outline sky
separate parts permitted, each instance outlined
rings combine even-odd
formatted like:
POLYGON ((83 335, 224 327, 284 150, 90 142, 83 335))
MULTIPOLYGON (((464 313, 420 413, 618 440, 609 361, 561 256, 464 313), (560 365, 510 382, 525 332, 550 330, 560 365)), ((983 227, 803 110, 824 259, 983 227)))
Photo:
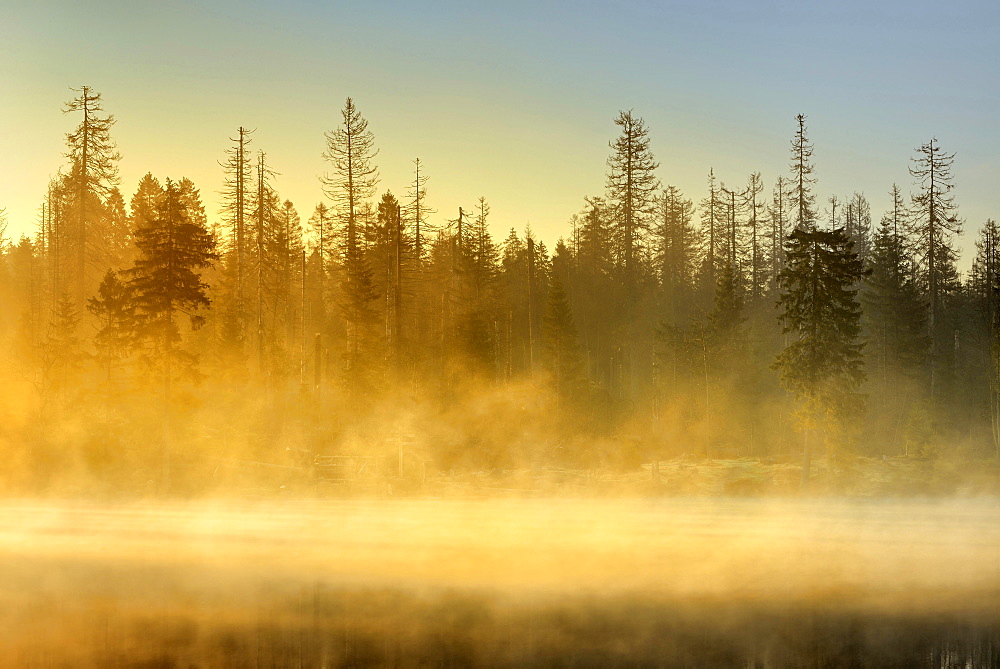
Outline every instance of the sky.
POLYGON ((486 197, 495 235, 530 226, 551 247, 588 196, 603 194, 615 116, 628 108, 647 121, 662 182, 676 186, 696 202, 705 196, 709 168, 727 185, 742 186, 752 171, 762 172, 768 194, 777 176, 787 174, 796 114, 804 112, 814 149, 818 201, 864 192, 876 221, 888 207, 891 184, 915 190, 908 168, 918 146, 936 137, 945 151, 955 152, 955 197, 964 225, 962 269, 970 262, 973 240, 985 219, 1000 217, 1000 37, 1000 2, 850 1, 845 2, 718 0, 643 2, 362 2, 138 0, 5 0, 0 5, 0 91, 0 208, 6 208, 10 238, 32 231, 49 178, 65 165, 65 136, 80 120, 61 111, 76 87, 86 84, 102 94, 105 110, 115 116, 122 192, 128 202, 142 175, 191 179, 200 189, 210 217, 217 216, 224 152, 239 126, 254 128, 253 148, 264 151, 277 173, 276 188, 306 220, 322 195, 324 133, 337 127, 346 97, 352 97, 375 135, 380 188, 401 196, 412 179, 413 158, 421 158, 435 220, 442 222, 486 197))

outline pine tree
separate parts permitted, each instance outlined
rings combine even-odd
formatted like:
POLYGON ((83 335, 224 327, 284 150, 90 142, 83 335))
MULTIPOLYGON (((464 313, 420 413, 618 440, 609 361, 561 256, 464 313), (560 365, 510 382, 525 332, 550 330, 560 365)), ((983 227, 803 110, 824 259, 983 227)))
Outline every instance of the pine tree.
POLYGON ((921 283, 928 300, 928 331, 930 339, 930 378, 932 399, 936 393, 938 370, 938 360, 942 355, 941 341, 946 337, 942 325, 943 298, 958 289, 957 271, 955 265, 956 254, 951 242, 952 236, 961 232, 961 223, 956 214, 956 206, 951 192, 954 186, 951 171, 955 155, 943 153, 935 138, 917 149, 918 153, 909 171, 921 188, 913 197, 913 233, 922 267, 921 283))
POLYGON ((326 332, 328 328, 327 318, 329 313, 326 305, 337 303, 332 293, 336 284, 335 276, 338 265, 338 249, 342 247, 337 237, 333 211, 323 202, 317 204, 307 224, 311 241, 311 254, 309 276, 309 283, 312 296, 308 313, 312 332, 321 333, 326 332))
POLYGON ((50 398, 58 398, 72 389, 86 357, 83 351, 78 333, 80 318, 73 299, 65 292, 58 300, 51 312, 50 319, 42 348, 42 363, 43 367, 42 390, 43 404, 50 398))
POLYGON ((488 221, 490 207, 484 196, 478 200, 476 216, 468 223, 464 231, 460 250, 460 278, 464 289, 459 303, 460 313, 459 328, 467 355, 484 371, 495 369, 499 357, 497 288, 499 251, 489 231, 488 221))
POLYGON ((726 188, 724 184, 720 184, 720 191, 723 197, 724 207, 725 230, 723 246, 725 254, 723 262, 724 266, 728 265, 732 275, 734 285, 739 290, 743 289, 742 264, 744 253, 740 231, 742 227, 738 221, 746 193, 736 191, 726 188))
POLYGON ((171 358, 178 357, 177 345, 182 340, 177 319, 180 314, 186 314, 195 328, 202 322, 196 311, 200 308, 207 308, 210 303, 207 293, 207 284, 203 282, 199 271, 209 267, 217 257, 214 238, 204 227, 192 221, 178 185, 169 179, 165 181, 163 197, 158 206, 156 216, 148 226, 137 230, 136 239, 139 255, 129 273, 130 282, 135 298, 136 312, 141 317, 143 337, 151 344, 155 355, 163 365, 169 365, 171 358))
POLYGON ((699 276, 702 291, 710 295, 715 288, 719 271, 725 259, 725 218, 721 190, 717 184, 714 169, 710 169, 708 177, 709 194, 700 202, 701 212, 701 227, 702 265, 700 269, 699 276))
POLYGON ((387 190, 379 202, 373 243, 369 250, 369 256, 372 260, 372 266, 379 269, 375 283, 382 296, 384 330, 387 343, 395 361, 399 362, 401 330, 401 314, 403 298, 403 285, 402 266, 409 249, 407 241, 404 237, 402 226, 401 208, 395 196, 387 190))
POLYGON ((763 192, 764 188, 760 172, 755 172, 750 175, 745 191, 745 205, 747 213, 746 225, 750 239, 750 251, 749 255, 750 265, 748 276, 748 283, 750 298, 755 301, 763 296, 767 282, 765 256, 765 231, 764 204, 759 198, 763 192))
POLYGON ((515 229, 511 228, 501 247, 499 274, 502 289, 503 317, 503 377, 509 380, 515 373, 531 367, 533 335, 529 300, 530 292, 527 243, 519 237, 515 229))
POLYGON ((322 156, 331 163, 333 171, 323 177, 326 194, 333 202, 346 230, 342 252, 344 273, 341 288, 341 309, 346 321, 347 342, 344 356, 351 387, 358 392, 363 391, 367 382, 365 377, 374 364, 374 350, 377 314, 372 303, 377 297, 371 269, 364 254, 365 235, 370 231, 364 223, 368 216, 366 209, 378 183, 378 171, 373 162, 378 153, 374 146, 374 136, 368 129, 368 122, 361 115, 351 98, 347 98, 342 114, 342 123, 337 129, 326 134, 327 148, 322 156))
POLYGON ((690 199, 685 199, 675 186, 667 186, 662 192, 658 202, 659 218, 653 229, 653 236, 656 241, 656 254, 660 283, 664 293, 668 322, 673 325, 677 323, 681 309, 693 287, 695 264, 695 250, 696 240, 692 222, 694 206, 690 199))
POLYGON ((131 225, 133 236, 140 229, 149 225, 156 217, 158 207, 163 196, 163 189, 160 183, 151 173, 147 173, 140 181, 135 194, 130 201, 131 215, 131 225))
POLYGON ((795 395, 801 404, 806 440, 803 452, 803 485, 808 481, 810 460, 809 432, 822 420, 845 416, 851 410, 857 411, 857 391, 865 377, 862 360, 863 344, 859 338, 861 313, 857 287, 866 273, 843 229, 825 231, 805 226, 796 228, 791 234, 786 245, 787 264, 778 277, 781 290, 779 318, 784 332, 795 337, 778 356, 772 367, 779 372, 783 385, 795 395))
POLYGON ((778 275, 784 266, 784 245, 787 228, 786 183, 783 176, 778 176, 772 195, 772 202, 769 213, 771 224, 768 239, 770 247, 769 270, 769 289, 771 294, 778 294, 778 275))
POLYGON ((65 237, 72 249, 72 267, 73 295, 81 307, 90 288, 91 267, 98 267, 102 273, 107 267, 114 265, 114 260, 107 257, 99 242, 97 232, 105 223, 105 206, 114 186, 119 183, 116 161, 121 158, 109 133, 116 120, 111 115, 101 116, 102 108, 101 95, 86 86, 73 90, 79 94, 65 106, 64 113, 82 112, 83 118, 75 130, 67 135, 69 171, 64 177, 65 190, 69 215, 64 219, 65 237))
POLYGON ((271 338, 274 343, 276 363, 282 371, 286 371, 288 360, 279 360, 280 354, 291 352, 299 343, 303 244, 300 218, 291 201, 286 200, 281 206, 275 219, 273 232, 269 237, 268 255, 272 266, 271 286, 268 290, 271 338))
POLYGON ((424 258, 426 241, 434 231, 429 225, 427 216, 437 211, 429 207, 426 201, 427 195, 426 183, 428 179, 426 173, 422 172, 423 165, 418 157, 414 161, 414 179, 409 186, 407 194, 409 198, 404 208, 405 217, 410 221, 413 233, 414 258, 418 269, 424 258))
POLYGON ((104 260, 108 268, 121 269, 128 267, 134 258, 134 242, 129 218, 121 192, 115 187, 110 190, 105 207, 105 215, 96 231, 96 243, 101 248, 96 258, 104 260))
POLYGON ((357 237, 357 218, 363 203, 373 196, 379 179, 378 171, 373 162, 378 153, 374 146, 374 136, 368 129, 368 122, 361 115, 351 98, 347 98, 342 114, 342 124, 337 129, 326 134, 327 148, 322 157, 332 164, 333 171, 322 178, 327 194, 346 223, 348 244, 357 243, 350 240, 357 237))
POLYGON ((610 201, 614 204, 619 237, 621 241, 621 264, 624 274, 624 284, 628 299, 632 299, 631 293, 638 278, 637 258, 642 235, 648 224, 648 219, 655 207, 655 194, 659 187, 655 172, 658 166, 649 147, 650 142, 649 133, 642 118, 636 117, 630 111, 620 111, 614 123, 621 128, 620 136, 609 144, 614 151, 608 160, 607 188, 610 201))
POLYGON ((719 278, 715 293, 713 310, 709 315, 711 330, 716 345, 721 352, 731 349, 739 343, 740 327, 744 320, 743 315, 743 304, 736 274, 732 265, 727 263, 723 268, 719 278))
POLYGON ((615 343, 612 332, 620 315, 619 304, 616 300, 615 282, 614 243, 611 208, 603 198, 595 197, 586 199, 587 207, 581 214, 582 224, 579 229, 579 250, 576 257, 578 267, 577 284, 571 291, 578 301, 575 307, 575 317, 583 334, 582 342, 586 351, 589 365, 588 376, 603 387, 610 388, 612 384, 612 353, 615 343))
POLYGON ((795 136, 792 142, 791 157, 791 178, 789 184, 788 200, 795 229, 810 230, 816 227, 817 217, 815 209, 815 196, 812 191, 815 181, 813 174, 813 166, 811 161, 813 148, 806 135, 805 122, 806 117, 802 114, 797 114, 796 119, 798 126, 795 136))
POLYGON ((253 132, 240 125, 236 137, 229 140, 234 143, 226 152, 225 161, 221 164, 225 172, 225 181, 221 192, 223 221, 229 232, 225 246, 227 259, 226 264, 228 274, 230 274, 231 304, 235 319, 239 322, 241 331, 245 326, 247 307, 247 290, 249 249, 248 218, 250 203, 252 199, 253 183, 249 135, 253 132))
POLYGON ((583 366, 579 346, 577 332, 569 301, 558 274, 554 274, 548 296, 547 306, 543 322, 544 351, 545 355, 544 360, 545 366, 550 375, 558 395, 572 395, 580 390, 583 382, 583 366))
POLYGON ((121 280, 115 271, 109 269, 98 288, 97 295, 88 300, 87 308, 98 320, 100 327, 94 336, 93 342, 97 352, 97 357, 105 372, 105 383, 109 399, 116 381, 115 373, 120 371, 121 361, 129 357, 137 343, 139 332, 136 308, 131 285, 127 282, 121 280))
POLYGON ((973 263, 970 280, 970 286, 976 302, 986 345, 987 355, 989 411, 991 432, 994 449, 1000 458, 1000 225, 990 218, 984 225, 976 242, 977 254, 973 263))
POLYGON ((356 397, 368 392, 377 359, 381 357, 377 346, 382 340, 377 331, 378 318, 374 303, 379 296, 373 280, 373 272, 359 244, 349 242, 343 256, 343 278, 340 309, 346 323, 346 344, 343 356, 349 389, 356 397))
POLYGON ((275 307, 274 298, 278 289, 280 253, 276 250, 282 224, 280 199, 272 184, 272 179, 278 174, 268 165, 266 154, 260 150, 257 160, 255 186, 252 196, 250 216, 251 223, 247 231, 247 254, 249 277, 247 289, 247 318, 254 323, 251 338, 259 372, 268 377, 274 370, 275 326, 275 307))
POLYGON ((863 262, 867 262, 871 248, 872 223, 870 206, 864 194, 855 192, 845 207, 844 225, 846 232, 854 243, 856 251, 863 262))
POLYGON ((876 375, 880 388, 879 397, 885 397, 897 375, 913 376, 922 368, 927 356, 928 340, 926 332, 925 304, 912 273, 913 260, 907 251, 905 233, 906 228, 905 211, 899 189, 894 184, 891 194, 894 206, 883 218, 873 238, 869 264, 871 270, 861 297, 865 308, 865 323, 869 336, 867 352, 875 364, 876 375))

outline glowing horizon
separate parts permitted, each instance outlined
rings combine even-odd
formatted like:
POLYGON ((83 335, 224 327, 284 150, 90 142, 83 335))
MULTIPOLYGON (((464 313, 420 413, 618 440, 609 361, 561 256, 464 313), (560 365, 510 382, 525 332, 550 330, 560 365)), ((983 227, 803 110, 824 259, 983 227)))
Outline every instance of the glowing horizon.
POLYGON ((907 169, 917 146, 937 136, 944 150, 955 153, 956 202, 965 221, 960 267, 967 269, 978 228, 1000 210, 995 157, 1000 141, 992 110, 1000 99, 1000 85, 988 68, 994 59, 989 36, 1000 10, 986 3, 967 2, 945 8, 929 3, 837 6, 772 4, 754 9, 732 2, 640 4, 626 14, 606 3, 533 7, 524 2, 486 10, 452 3, 417 10, 382 2, 344 8, 299 1, 276 9, 262 4, 174 2, 155 6, 109 1, 54 8, 16 0, 0 12, 12 35, 3 73, 11 104, 0 112, 5 131, 0 147, 0 206, 7 209, 9 238, 32 233, 48 179, 64 166, 65 135, 79 120, 60 111, 75 87, 86 84, 102 94, 106 111, 115 115, 122 194, 128 202, 141 175, 191 179, 201 192, 210 220, 217 220, 222 157, 237 126, 256 128, 253 149, 267 151, 281 197, 292 201, 304 222, 323 196, 318 177, 326 170, 323 133, 338 126, 345 97, 353 96, 375 135, 382 192, 405 193, 415 157, 425 164, 434 222, 443 222, 484 195, 492 206, 492 228, 496 237, 529 224, 551 248, 587 195, 602 194, 616 111, 630 108, 647 121, 662 183, 676 185, 696 203, 703 197, 709 167, 725 183, 742 185, 753 170, 762 172, 768 193, 778 175, 786 174, 795 113, 805 112, 815 151, 818 202, 822 210, 829 196, 865 192, 876 223, 888 205, 888 190, 895 181, 908 193, 913 185, 907 169), (940 48, 931 53, 915 52, 923 37, 933 36, 940 48), (929 93, 916 84, 932 80, 929 93))

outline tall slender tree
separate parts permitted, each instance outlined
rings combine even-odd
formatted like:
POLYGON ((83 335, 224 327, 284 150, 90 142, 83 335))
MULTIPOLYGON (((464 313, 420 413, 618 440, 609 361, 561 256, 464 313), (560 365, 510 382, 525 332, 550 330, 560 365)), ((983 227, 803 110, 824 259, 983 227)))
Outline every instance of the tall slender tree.
POLYGON ((105 215, 104 208, 113 187, 119 183, 117 164, 120 156, 109 132, 116 121, 112 115, 104 116, 101 95, 86 85, 73 91, 79 94, 64 107, 64 113, 82 113, 82 119, 74 131, 67 134, 69 172, 64 175, 66 193, 71 214, 63 223, 66 227, 65 238, 72 246, 73 257, 72 264, 73 295, 81 307, 90 288, 91 268, 96 266, 101 273, 109 266, 96 237, 105 215))
POLYGON ((710 295, 715 287, 719 271, 725 259, 724 246, 726 218, 724 214, 723 195, 714 175, 714 169, 710 169, 708 176, 708 195, 700 202, 701 212, 701 240, 703 261, 700 273, 701 288, 710 295))
POLYGON ((426 241, 433 232, 427 221, 427 216, 436 212, 427 205, 427 190, 426 183, 428 179, 421 160, 417 157, 414 161, 414 178, 408 188, 408 201, 404 207, 404 211, 413 231, 414 259, 419 269, 426 251, 426 241))
POLYGON ((247 284, 249 273, 249 260, 251 256, 248 246, 250 236, 248 228, 248 217, 254 186, 250 146, 252 130, 239 126, 236 137, 229 138, 232 144, 226 151, 225 159, 221 164, 224 170, 225 177, 221 193, 223 222, 228 232, 224 247, 226 260, 225 265, 230 291, 228 302, 239 331, 239 339, 243 337, 246 326, 247 310, 247 284))
POLYGON ((972 266, 970 281, 970 288, 977 305, 988 362, 984 365, 988 370, 988 401, 991 435, 996 456, 1000 458, 1000 227, 994 219, 988 219, 981 230, 979 238, 976 242, 977 253, 972 266))
POLYGON ((930 384, 932 397, 937 393, 938 361, 942 354, 941 340, 946 337, 942 327, 942 309, 943 297, 957 290, 958 284, 955 262, 956 256, 951 237, 961 232, 961 222, 957 216, 954 197, 951 193, 954 187, 952 172, 954 154, 943 153, 935 138, 917 149, 918 154, 913 160, 910 171, 920 189, 913 197, 913 232, 922 268, 922 283, 928 297, 928 331, 930 339, 930 384))
POLYGON ((813 146, 807 138, 805 123, 806 117, 802 114, 797 114, 796 119, 798 127, 792 141, 790 166, 791 174, 789 185, 788 200, 795 229, 811 230, 816 227, 817 216, 815 208, 815 196, 812 189, 816 181, 813 175, 814 169, 812 163, 813 146))
POLYGON ((358 214, 363 203, 373 197, 379 178, 378 170, 373 161, 378 152, 374 145, 374 136, 368 129, 368 121, 362 116, 351 98, 347 98, 344 108, 341 112, 342 122, 338 128, 326 134, 327 147, 322 156, 331 164, 332 172, 326 174, 322 179, 327 196, 332 200, 347 229, 347 244, 356 243, 358 214))
POLYGON ((649 133, 642 118, 636 116, 630 111, 620 111, 614 123, 621 128, 621 134, 609 144, 613 151, 608 160, 607 188, 610 202, 614 203, 621 247, 620 254, 626 292, 629 296, 637 279, 637 248, 641 243, 641 236, 655 207, 655 196, 659 186, 655 173, 658 166, 651 151, 649 133))
POLYGON ((764 188, 760 172, 754 172, 749 177, 747 186, 744 191, 745 195, 745 207, 747 214, 746 224, 750 240, 748 283, 750 298, 755 301, 761 298, 767 283, 764 248, 765 219, 764 214, 764 203, 760 198, 764 188))
POLYGON ((914 263, 907 249, 905 233, 905 208, 899 188, 894 185, 892 190, 893 206, 884 216, 873 238, 869 262, 870 272, 861 295, 866 312, 864 320, 868 334, 867 354, 873 363, 879 398, 887 399, 900 376, 914 376, 922 369, 926 360, 928 341, 926 327, 925 302, 914 279, 912 268, 914 263))
POLYGON ((796 395, 801 404, 801 416, 805 434, 802 477, 804 486, 808 481, 810 464, 809 433, 822 421, 858 412, 856 391, 865 378, 862 358, 863 344, 860 339, 862 310, 858 298, 858 286, 866 272, 843 229, 828 231, 798 226, 790 235, 786 245, 787 264, 778 277, 782 291, 779 303, 779 316, 784 332, 795 337, 778 356, 773 366, 779 372, 783 385, 796 395))
POLYGON ((693 288, 695 265, 696 238, 692 223, 694 207, 690 199, 685 199, 679 190, 673 186, 667 186, 661 193, 658 204, 659 216, 653 231, 660 284, 664 293, 666 316, 670 325, 676 325, 679 317, 679 308, 693 288))

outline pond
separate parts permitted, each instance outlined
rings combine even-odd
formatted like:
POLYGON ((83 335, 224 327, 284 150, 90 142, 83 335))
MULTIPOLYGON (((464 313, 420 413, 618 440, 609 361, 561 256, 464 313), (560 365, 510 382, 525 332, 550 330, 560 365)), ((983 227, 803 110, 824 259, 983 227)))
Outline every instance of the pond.
POLYGON ((119 504, 15 500, 0 505, 0 666, 539 666, 996 666, 1000 660, 1000 499, 961 500, 501 499, 199 501, 119 504))

